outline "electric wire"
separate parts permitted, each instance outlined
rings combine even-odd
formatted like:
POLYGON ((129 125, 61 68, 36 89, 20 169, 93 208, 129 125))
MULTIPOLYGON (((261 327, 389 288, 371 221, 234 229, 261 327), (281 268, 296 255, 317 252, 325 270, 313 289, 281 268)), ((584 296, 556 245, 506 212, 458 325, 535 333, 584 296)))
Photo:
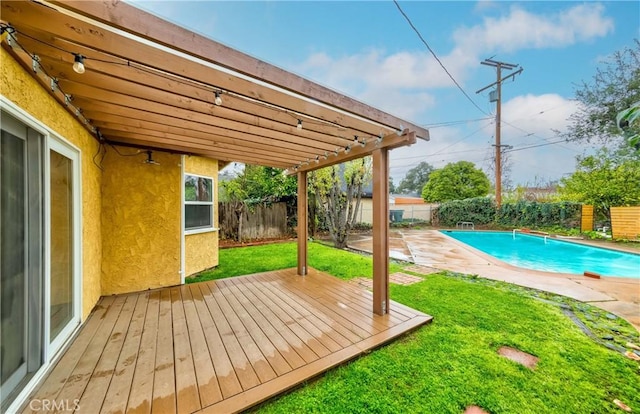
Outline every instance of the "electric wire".
POLYGON ((444 65, 425 39, 424 38, 404 11, 399 4, 397 0, 394 0, 394 3, 399 11, 413 30, 417 35, 421 41, 427 48, 445 72, 467 99, 481 112, 486 115, 490 115, 486 112, 479 106, 475 102, 460 85, 457 81, 444 65))

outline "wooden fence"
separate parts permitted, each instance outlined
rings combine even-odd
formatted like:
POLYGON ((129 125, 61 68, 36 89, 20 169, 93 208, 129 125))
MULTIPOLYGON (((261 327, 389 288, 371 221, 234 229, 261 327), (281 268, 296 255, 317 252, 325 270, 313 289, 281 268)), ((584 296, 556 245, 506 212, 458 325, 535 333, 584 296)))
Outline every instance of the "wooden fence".
MULTIPOLYGON (((250 209, 245 206, 242 215, 242 240, 250 240, 285 237, 288 233, 287 224, 287 209, 285 201, 266 206, 260 205, 255 206, 250 209)), ((218 203, 219 213, 220 235, 221 239, 238 239, 237 234, 239 222, 239 217, 233 203, 218 203)))
POLYGON ((635 240, 640 239, 640 207, 611 207, 611 216, 612 238, 615 239, 624 239, 635 240))

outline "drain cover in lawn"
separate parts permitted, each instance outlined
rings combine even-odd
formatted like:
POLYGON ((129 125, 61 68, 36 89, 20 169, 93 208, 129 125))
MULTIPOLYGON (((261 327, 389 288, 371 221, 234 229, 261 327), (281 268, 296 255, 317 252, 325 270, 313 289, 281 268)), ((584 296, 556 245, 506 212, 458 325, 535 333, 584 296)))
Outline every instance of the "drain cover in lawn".
POLYGON ((533 370, 536 366, 539 358, 527 353, 511 347, 503 346, 498 349, 498 354, 507 358, 528 368, 533 370))

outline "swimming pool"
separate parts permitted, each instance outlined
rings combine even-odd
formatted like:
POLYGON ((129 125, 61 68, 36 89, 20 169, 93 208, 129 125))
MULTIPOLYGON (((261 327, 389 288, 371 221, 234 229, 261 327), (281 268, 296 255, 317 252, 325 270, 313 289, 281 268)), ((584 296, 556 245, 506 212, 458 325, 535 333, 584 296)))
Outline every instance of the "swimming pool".
POLYGON ((584 271, 594 272, 604 276, 611 276, 633 278, 640 278, 640 254, 627 253, 549 238, 518 233, 506 232, 448 231, 441 231, 445 234, 499 259, 515 266, 537 270, 552 272, 578 274, 582 275, 584 271))

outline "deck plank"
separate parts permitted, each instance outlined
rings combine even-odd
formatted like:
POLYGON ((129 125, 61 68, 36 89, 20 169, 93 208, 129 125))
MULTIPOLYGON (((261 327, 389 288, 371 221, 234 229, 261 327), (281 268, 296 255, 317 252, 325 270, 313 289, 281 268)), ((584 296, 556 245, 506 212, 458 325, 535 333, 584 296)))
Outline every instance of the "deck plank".
POLYGON ((267 336, 263 330, 266 326, 260 325, 253 317, 248 308, 250 304, 246 302, 244 304, 239 301, 236 295, 238 289, 234 285, 223 280, 217 282, 226 288, 229 294, 226 295, 227 301, 247 331, 251 336, 265 358, 277 376, 290 372, 292 368, 284 357, 272 342, 269 336, 267 336))
MULTIPOLYGON (((320 319, 317 315, 323 311, 314 305, 309 301, 300 301, 296 295, 292 295, 273 285, 267 284, 268 288, 285 303, 288 308, 293 310, 300 316, 299 323, 328 348, 332 353, 351 343, 345 338, 320 319)), ((263 275, 258 279, 264 281, 273 280, 263 275)))
POLYGON ((201 408, 200 398, 197 383, 193 358, 191 350, 191 345, 184 309, 184 301, 179 287, 170 288, 171 297, 173 328, 174 336, 173 340, 174 344, 175 374, 175 390, 177 402, 177 412, 181 413, 185 412, 190 413, 201 408))
POLYGON ((296 276, 296 269, 285 270, 103 298, 52 371, 31 398, 65 399, 80 395, 80 412, 126 413, 177 412, 222 413, 243 411, 391 340, 402 334, 430 321, 431 317, 394 302, 390 304, 390 315, 380 316, 365 312, 371 305, 371 295, 345 282, 312 269, 305 278, 296 276))
POLYGON ((137 300, 131 323, 127 332, 124 344, 116 365, 114 376, 107 391, 101 411, 101 413, 123 413, 126 409, 130 391, 132 387, 133 376, 138 356, 140 345, 148 303, 149 295, 147 292, 137 295, 137 300))
POLYGON ((156 290, 149 293, 149 296, 141 340, 133 377, 129 399, 127 403, 127 412, 137 414, 147 414, 151 412, 151 404, 153 393, 153 388, 155 369, 155 362, 157 338, 160 291, 156 290))
POLYGON ((193 361, 195 368, 196 377, 201 404, 204 407, 222 400, 223 398, 217 376, 213 366, 213 362, 210 353, 203 351, 208 349, 205 335, 198 314, 190 288, 186 285, 181 287, 181 291, 184 302, 185 319, 187 324, 191 345, 193 361))
POLYGON ((296 351, 285 339, 264 315, 260 311, 252 301, 247 296, 249 287, 242 285, 239 288, 231 279, 227 279, 227 285, 236 298, 239 303, 253 319, 255 324, 261 328, 265 335, 272 343, 277 350, 287 362, 291 369, 298 368, 306 363, 304 360, 296 351))
POLYGON ((73 370, 67 381, 61 391, 55 399, 59 401, 74 401, 80 399, 93 373, 109 339, 126 300, 126 296, 120 296, 115 298, 114 302, 105 316, 100 329, 92 339, 91 342, 73 370))
POLYGON ((172 309, 171 293, 169 289, 163 289, 160 293, 160 298, 158 320, 157 345, 155 363, 155 372, 153 386, 153 397, 151 411, 153 413, 161 413, 170 414, 176 412, 175 377, 175 366, 173 342, 172 309))
MULTIPOLYGON (((379 330, 371 327, 366 323, 362 323, 358 318, 359 314, 351 312, 337 312, 338 308, 349 307, 341 301, 333 301, 327 300, 317 291, 325 289, 325 285, 320 285, 312 281, 295 279, 297 276, 292 277, 285 274, 275 274, 274 276, 280 278, 286 289, 283 290, 282 294, 288 294, 304 307, 306 303, 312 304, 317 308, 323 311, 317 315, 322 321, 347 337, 353 342, 358 341, 378 331, 379 330)), ((272 275, 264 275, 269 277, 272 275)))
POLYGON ((239 282, 239 278, 231 278, 230 281, 236 284, 241 283, 244 289, 243 292, 250 301, 272 325, 275 329, 297 353, 301 356, 305 363, 308 363, 318 359, 318 355, 282 320, 278 316, 273 310, 274 306, 264 294, 261 288, 256 286, 256 282, 252 280, 243 282, 239 282))
MULTIPOLYGON (((294 309, 284 300, 273 292, 268 283, 261 283, 261 292, 264 298, 268 300, 271 308, 282 321, 293 330, 298 337, 302 340, 320 357, 326 356, 331 353, 330 348, 325 343, 327 339, 337 345, 334 341, 329 338, 323 338, 321 332, 294 309)), ((256 282, 264 281, 255 275, 256 282)))
MULTIPOLYGON (((282 282, 287 289, 278 289, 277 294, 291 298, 294 307, 304 315, 310 316, 318 328, 334 336, 331 332, 344 332, 351 337, 355 334, 356 336, 352 341, 346 342, 341 340, 342 346, 347 346, 356 341, 376 333, 380 330, 373 327, 366 323, 362 323, 358 313, 351 312, 347 309, 347 305, 337 302, 328 301, 321 295, 319 295, 315 292, 321 287, 319 285, 307 286, 300 286, 299 284, 306 284, 306 281, 300 280, 296 281, 292 280, 286 280, 282 282), (310 312, 311 308, 316 311, 310 312)), ((270 278, 270 275, 265 275, 265 278, 270 278)))
POLYGON ((242 392, 242 386, 234 368, 233 362, 229 356, 219 332, 215 324, 202 292, 201 287, 206 288, 205 284, 195 284, 190 286, 191 291, 198 315, 200 319, 208 349, 223 398, 227 398, 242 392))
POLYGON ((100 411, 105 399, 106 393, 113 378, 117 362, 123 346, 134 312, 137 300, 137 295, 128 295, 114 327, 88 383, 83 393, 91 395, 91 398, 84 400, 81 409, 86 412, 92 412, 96 413, 100 411))
MULTIPOLYGON (((41 386, 38 390, 37 397, 42 400, 55 400, 57 396, 69 379, 69 372, 73 370, 91 342, 94 336, 102 325, 105 316, 116 298, 111 296, 100 299, 98 303, 89 316, 86 322, 81 328, 76 338, 60 358, 46 377, 45 377, 41 386)), ((32 413, 27 404, 24 413, 32 413)))
POLYGON ((239 316, 233 309, 229 302, 227 295, 232 295, 226 287, 222 283, 218 283, 218 289, 213 290, 213 295, 221 309, 222 313, 226 315, 230 327, 233 333, 252 366, 261 383, 268 381, 276 377, 276 373, 267 360, 266 356, 262 354, 260 348, 256 343, 242 322, 239 316))
POLYGON ((260 380, 237 338, 215 298, 213 292, 219 288, 214 283, 208 282, 200 285, 203 297, 211 315, 215 315, 213 321, 218 331, 238 379, 244 390, 248 389, 260 384, 260 380))

